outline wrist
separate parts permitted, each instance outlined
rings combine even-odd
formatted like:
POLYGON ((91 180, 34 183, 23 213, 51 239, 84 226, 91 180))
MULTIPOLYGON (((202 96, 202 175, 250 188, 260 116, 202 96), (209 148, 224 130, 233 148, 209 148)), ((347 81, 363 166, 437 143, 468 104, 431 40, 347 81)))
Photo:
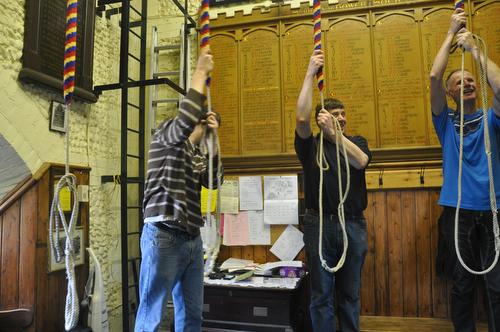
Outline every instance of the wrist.
POLYGON ((193 78, 206 79, 208 76, 208 72, 197 68, 193 74, 193 78))

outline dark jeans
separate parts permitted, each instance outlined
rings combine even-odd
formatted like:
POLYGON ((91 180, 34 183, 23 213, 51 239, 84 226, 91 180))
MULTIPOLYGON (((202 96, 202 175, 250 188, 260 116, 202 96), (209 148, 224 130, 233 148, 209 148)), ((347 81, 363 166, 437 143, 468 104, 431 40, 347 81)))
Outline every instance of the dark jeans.
MULTIPOLYGON (((474 296, 476 279, 481 277, 471 273, 464 269, 458 260, 455 250, 454 229, 455 208, 445 207, 439 221, 440 237, 440 253, 441 260, 446 260, 446 255, 453 264, 450 269, 453 284, 451 292, 451 316, 456 332, 462 332, 475 331, 474 310, 474 296)), ((483 270, 491 265, 495 255, 492 224, 492 215, 490 211, 475 211, 460 209, 458 235, 460 253, 465 263, 474 270, 483 270)), ((488 316, 488 326, 490 332, 500 332, 500 262, 493 269, 483 277, 485 285, 485 305, 488 316)))
MULTIPOLYGON (((322 267, 319 257, 319 217, 312 213, 306 213, 304 220, 304 240, 308 266, 310 274, 311 299, 310 308, 311 319, 314 331, 319 332, 336 331, 334 304, 334 294, 336 290, 336 301, 340 326, 343 332, 359 331, 360 293, 361 271, 367 250, 366 221, 362 216, 356 217, 346 217, 346 227, 348 235, 348 249, 346 259, 342 268, 335 273, 330 273, 322 267)), ((331 268, 336 265, 342 254, 343 249, 342 232, 338 217, 333 215, 324 215, 323 222, 323 257, 331 268)))

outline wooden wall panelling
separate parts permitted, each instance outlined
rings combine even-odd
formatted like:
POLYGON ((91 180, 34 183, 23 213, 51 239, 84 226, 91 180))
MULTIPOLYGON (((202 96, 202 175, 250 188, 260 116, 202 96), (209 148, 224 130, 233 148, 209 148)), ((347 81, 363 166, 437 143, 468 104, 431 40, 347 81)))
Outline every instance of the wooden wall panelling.
POLYGON ((242 250, 241 251, 243 260, 244 259, 254 260, 254 246, 242 246, 242 250))
POLYGON ((21 217, 22 219, 20 225, 20 246, 19 283, 20 287, 19 292, 19 307, 33 310, 35 302, 35 289, 36 257, 36 235, 37 213, 37 187, 33 186, 28 192, 23 195, 21 202, 21 217))
MULTIPOLYGON (((48 273, 48 260, 50 245, 48 238, 48 230, 49 208, 53 194, 53 185, 56 180, 55 176, 63 174, 63 168, 53 167, 41 177, 38 183, 38 202, 37 249, 36 253, 37 261, 37 270, 36 313, 35 317, 36 331, 58 331, 64 329, 64 312, 67 283, 65 270, 61 270, 48 273)), ((85 255, 85 260, 84 265, 78 266, 75 269, 76 280, 79 299, 83 297, 84 288, 88 274, 88 255, 85 255)), ((80 223, 77 227, 82 227, 84 231, 84 246, 83 251, 88 245, 88 220, 89 214, 88 203, 79 203, 79 217, 80 223)), ((89 179, 88 170, 70 170, 76 175, 78 184, 88 184, 89 179)))
POLYGON ((401 268, 403 275, 403 316, 417 316, 419 303, 418 302, 417 290, 419 283, 417 271, 416 224, 416 209, 415 205, 416 201, 416 191, 404 190, 401 193, 401 206, 400 211, 401 215, 402 239, 402 264, 401 268))
POLYGON ((282 153, 281 89, 280 76, 280 56, 278 31, 276 26, 267 27, 251 28, 244 33, 243 39, 240 44, 241 101, 241 153, 247 155, 282 153))
POLYGON ((375 304, 375 314, 384 316, 389 315, 388 296, 389 283, 388 276, 388 261, 387 257, 388 245, 386 228, 387 226, 386 201, 386 193, 382 191, 372 193, 373 197, 373 202, 374 230, 375 263, 375 304))
POLYGON ((433 258, 431 255, 431 225, 430 220, 431 206, 429 200, 430 192, 427 190, 415 190, 415 228, 413 236, 416 238, 416 255, 415 260, 416 272, 417 298, 418 308, 417 317, 432 317, 432 270, 433 258))
POLYGON ((367 224, 367 236, 368 248, 362 272, 361 291, 361 299, 362 303, 361 310, 362 315, 376 315, 376 296, 375 292, 376 288, 375 281, 375 253, 378 248, 375 248, 375 225, 376 221, 374 215, 374 195, 370 192, 368 195, 368 203, 367 208, 365 211, 365 216, 367 224))
POLYGON ((424 146, 427 142, 424 109, 424 101, 422 88, 420 60, 418 56, 420 52, 418 31, 413 10, 406 11, 393 11, 374 13, 374 44, 376 83, 378 94, 378 103, 377 108, 379 123, 380 139, 380 147, 385 148, 400 146, 424 146))
POLYGON ((449 299, 449 286, 446 279, 437 277, 436 273, 434 260, 437 254, 438 242, 438 220, 442 209, 438 207, 437 203, 439 198, 439 192, 432 192, 430 200, 431 220, 430 218, 431 227, 430 231, 431 237, 431 257, 433 258, 432 267, 432 277, 433 317, 444 318, 448 317, 449 313, 449 307, 448 303, 449 299))
MULTIPOLYGON (((438 142, 432 126, 429 107, 428 76, 433 60, 449 26, 452 4, 440 4, 429 1, 406 3, 379 1, 371 6, 366 1, 333 5, 323 4, 323 17, 324 47, 327 58, 325 68, 327 94, 339 97, 346 103, 349 133, 363 135, 368 138, 371 147, 389 151, 399 160, 405 157, 397 152, 412 147, 417 148, 437 146, 438 142)), ((279 8, 273 6, 266 14, 255 11, 250 15, 236 14, 234 19, 222 15, 214 21, 214 40, 213 49, 217 63, 228 64, 218 67, 230 73, 213 74, 221 80, 236 75, 236 80, 228 79, 225 85, 233 85, 225 91, 219 89, 224 96, 214 90, 214 102, 219 98, 232 101, 232 92, 237 85, 237 102, 240 108, 229 111, 238 114, 228 117, 234 122, 238 116, 239 146, 236 152, 235 136, 227 139, 226 155, 245 158, 264 155, 293 154, 294 108, 312 46, 311 8, 304 4, 296 10, 284 5, 279 8), (236 59, 223 56, 217 59, 216 51, 218 42, 223 49, 230 45, 229 53, 237 53, 236 59), (261 95, 265 103, 258 100, 261 95)), ((495 50, 500 49, 499 27, 495 23, 500 8, 498 0, 467 2, 470 21, 468 26, 483 35, 495 50)), ((450 56, 450 68, 457 67, 458 51, 450 56)), ((496 61, 500 52, 490 52, 496 61)), ((468 57, 467 67, 472 63, 468 57)))
POLYGON ((3 310, 18 308, 19 300, 18 298, 19 284, 18 280, 19 276, 19 235, 20 207, 21 205, 19 199, 9 207, 5 212, 3 216, 2 231, 2 266, 0 276, 2 282, 0 290, 0 298, 2 299, 1 308, 3 310))
MULTIPOLYGON (((282 94, 284 114, 283 116, 284 128, 284 150, 288 153, 295 153, 294 145, 296 121, 296 109, 297 101, 314 46, 312 35, 313 26, 310 21, 300 21, 291 23, 283 23, 281 39, 282 69, 282 94)), ((319 93, 316 84, 313 93, 313 100, 319 101, 319 93)), ((315 132, 318 132, 314 117, 314 112, 311 113, 311 123, 315 132)))
POLYGON ((47 244, 49 209, 49 181, 50 175, 47 171, 39 180, 37 187, 38 193, 37 216, 38 214, 37 233, 37 248, 36 252, 37 262, 37 278, 36 301, 36 313, 35 317, 36 331, 50 331, 52 327, 49 327, 50 318, 50 307, 46 305, 49 294, 49 289, 47 269, 47 259, 49 247, 47 244))
POLYGON ((213 34, 210 41, 215 65, 212 73, 211 90, 213 109, 221 114, 222 120, 219 134, 222 154, 225 156, 239 155, 241 150, 240 148, 241 144, 239 140, 240 127, 239 100, 238 42, 236 38, 236 34, 231 32, 223 32, 213 34))
MULTIPOLYGON (((473 10, 471 11, 473 15, 471 24, 473 33, 479 35, 485 42, 487 46, 488 56, 492 61, 498 65, 500 65, 500 26, 498 23, 498 19, 500 16, 500 1, 496 0, 491 1, 477 2, 473 2, 473 10)), ((488 87, 488 96, 489 104, 491 105, 493 96, 491 88, 488 87)), ((476 63, 473 68, 472 66, 468 67, 476 73, 476 78, 479 79, 479 74, 476 69, 476 63)))
POLYGON ((372 58, 371 54, 370 29, 368 21, 368 15, 332 17, 325 33, 325 54, 327 61, 326 67, 327 97, 332 97, 342 100, 346 109, 347 124, 346 130, 349 135, 361 135, 367 139, 372 147, 377 147, 377 120, 375 112, 375 107, 372 58))
POLYGON ((228 257, 238 258, 242 258, 242 246, 230 246, 229 249, 230 256, 228 257))
MULTIPOLYGON (((49 245, 48 240, 49 203, 55 174, 63 174, 63 167, 43 165, 39 173, 10 196, 0 215, 0 310, 23 308, 34 311, 34 321, 26 330, 31 332, 36 331, 58 331, 63 330, 64 320, 64 308, 67 285, 66 275, 64 270, 48 273, 47 266, 49 245)), ((89 214, 88 203, 80 203, 80 219, 85 238, 83 250, 88 246, 88 220, 89 214)), ((84 287, 87 279, 88 259, 84 265, 76 267, 77 283, 80 299, 83 295, 84 287)), ((77 169, 72 171, 77 177, 79 184, 88 184, 89 178, 88 170, 77 169)))
POLYGON ((389 301, 389 314, 392 316, 403 316, 403 296, 402 291, 404 286, 403 281, 403 259, 402 254, 403 252, 401 234, 402 236, 402 225, 400 204, 401 198, 401 191, 389 191, 386 196, 387 224, 388 265, 388 277, 389 285, 388 289, 389 301))
POLYGON ((270 247, 266 246, 254 246, 254 261, 257 263, 266 263, 267 261, 267 252, 270 247))
POLYGON ((223 262, 230 257, 231 257, 230 252, 230 248, 229 246, 221 245, 217 259, 218 262, 221 263, 223 262))

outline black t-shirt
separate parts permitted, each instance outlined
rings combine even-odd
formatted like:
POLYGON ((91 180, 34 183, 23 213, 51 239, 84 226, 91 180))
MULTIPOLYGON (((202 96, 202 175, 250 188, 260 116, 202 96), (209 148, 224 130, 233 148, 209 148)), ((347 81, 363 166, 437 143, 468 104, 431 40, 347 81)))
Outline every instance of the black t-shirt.
MULTIPOLYGON (((303 139, 295 132, 295 150, 303 168, 305 203, 305 208, 319 210, 318 196, 319 192, 319 168, 316 162, 316 152, 319 145, 319 134, 316 138, 311 135, 308 139, 303 139)), ((339 201, 337 166, 336 145, 324 139, 323 147, 325 156, 330 167, 323 175, 323 212, 329 214, 337 214, 337 209, 339 201)), ((367 194, 365 176, 365 169, 359 170, 350 165, 350 187, 348 195, 344 205, 345 214, 360 215, 367 206, 367 194)), ((367 140, 361 136, 344 136, 361 149, 368 157, 371 161, 371 153, 368 147, 367 140)), ((340 156, 341 174, 343 189, 344 193, 347 183, 347 173, 345 167, 345 160, 341 151, 340 156)))

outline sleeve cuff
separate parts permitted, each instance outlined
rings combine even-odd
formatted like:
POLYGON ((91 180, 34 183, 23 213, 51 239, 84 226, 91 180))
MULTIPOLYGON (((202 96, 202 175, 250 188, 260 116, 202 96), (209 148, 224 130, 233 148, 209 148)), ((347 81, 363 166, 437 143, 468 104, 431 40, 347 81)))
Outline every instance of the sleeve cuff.
POLYGON ((205 114, 207 111, 205 107, 203 107, 205 103, 206 99, 206 96, 203 94, 191 88, 190 88, 187 93, 185 98, 189 99, 198 105, 201 106, 202 110, 202 114, 205 114))

